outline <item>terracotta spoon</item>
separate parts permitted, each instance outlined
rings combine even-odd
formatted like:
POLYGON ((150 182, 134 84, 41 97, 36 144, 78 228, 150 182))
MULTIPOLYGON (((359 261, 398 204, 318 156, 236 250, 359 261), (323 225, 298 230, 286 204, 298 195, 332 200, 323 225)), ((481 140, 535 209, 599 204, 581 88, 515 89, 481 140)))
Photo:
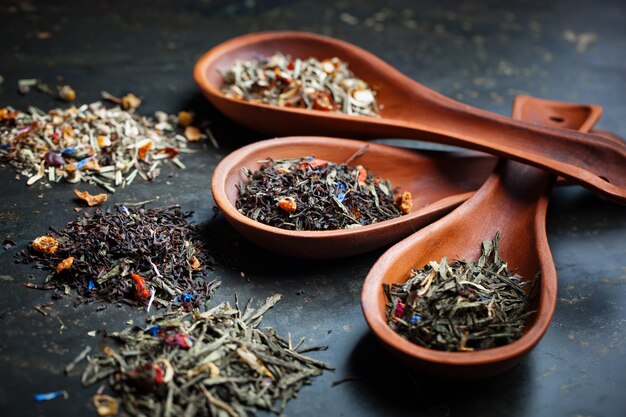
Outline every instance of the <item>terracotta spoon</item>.
POLYGON ((218 165, 213 173, 212 190, 214 200, 229 223, 246 238, 261 247, 284 255, 307 258, 339 258, 369 251, 396 242, 448 213, 468 198, 486 179, 497 163, 497 159, 480 153, 462 152, 456 153, 416 151, 390 146, 354 140, 316 137, 290 137, 261 141, 245 146, 226 156, 218 165), (354 166, 361 164, 374 174, 390 180, 393 186, 412 193, 413 206, 409 214, 391 220, 356 228, 326 231, 291 231, 267 225, 251 219, 238 212, 235 205, 238 194, 237 185, 246 179, 240 170, 244 167, 254 171, 261 167, 259 162, 269 157, 273 159, 296 158, 310 156, 335 163, 341 163, 368 144, 369 150, 349 165, 354 166))
POLYGON ((616 143, 597 136, 516 120, 477 109, 450 99, 415 82, 372 54, 351 44, 319 35, 295 32, 268 32, 241 36, 220 44, 201 57, 194 68, 194 77, 205 96, 222 112, 243 125, 275 135, 304 134, 361 138, 384 137, 411 138, 459 146, 486 152, 524 162, 562 176, 619 202, 626 202, 626 148, 616 143), (237 60, 255 58, 258 54, 269 55, 280 52, 299 58, 316 57, 320 58, 337 57, 348 63, 353 72, 376 88, 378 100, 384 107, 380 112, 381 118, 352 116, 318 111, 263 105, 225 97, 220 91, 222 80, 218 70, 227 68, 237 60))
MULTIPOLYGON (((409 363, 425 371, 439 376, 463 379, 487 377, 504 371, 512 367, 537 344, 547 329, 554 312, 556 301, 557 277, 545 230, 546 211, 554 176, 538 169, 513 161, 501 159, 494 172, 480 189, 467 201, 447 216, 394 245, 375 264, 365 280, 361 297, 363 311, 370 328, 386 347, 409 363), (500 234, 501 258, 507 262, 510 268, 526 278, 531 278, 541 271, 540 295, 536 305, 537 311, 521 338, 506 346, 471 352, 447 352, 428 349, 409 342, 387 326, 385 314, 385 298, 381 284, 403 281, 412 269, 446 256, 450 259, 479 259, 481 241, 493 238, 498 230, 500 234)), ((601 112, 592 112, 585 118, 563 119, 563 126, 588 131, 597 120, 601 112)), ((515 99, 513 117, 517 118, 527 116, 524 98, 515 99)))

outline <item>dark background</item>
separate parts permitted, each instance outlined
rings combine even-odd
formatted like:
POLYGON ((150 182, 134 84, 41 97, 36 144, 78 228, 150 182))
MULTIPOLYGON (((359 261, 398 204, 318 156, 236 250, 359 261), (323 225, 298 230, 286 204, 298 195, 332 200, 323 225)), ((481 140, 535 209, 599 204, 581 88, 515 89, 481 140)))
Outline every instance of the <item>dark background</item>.
MULTIPOLYGON (((286 29, 310 31, 340 38, 368 49, 423 84, 460 101, 508 115, 514 95, 528 94, 546 98, 602 104, 606 111, 598 126, 626 137, 626 8, 621 1, 576 2, 559 0, 518 2, 296 1, 204 1, 2 2, 0 11, 0 104, 26 109, 29 104, 45 109, 62 104, 36 91, 22 97, 15 86, 19 78, 40 78, 52 85, 67 83, 76 88, 79 104, 97 100, 102 89, 119 96, 131 91, 144 99, 139 112, 193 110, 211 123, 221 149, 215 150, 208 142, 193 146, 197 153, 183 156, 188 169, 165 168, 155 183, 149 184, 138 178, 130 187, 111 196, 110 203, 157 199, 155 205, 178 203, 186 210, 195 210, 195 222, 209 222, 207 238, 219 248, 223 261, 211 276, 223 280, 216 300, 231 299, 236 290, 242 298, 262 299, 278 291, 285 299, 267 314, 264 324, 274 326, 282 335, 306 336, 308 344, 327 344, 328 351, 311 354, 332 364, 337 370, 316 379, 284 410, 286 415, 563 416, 626 416, 626 308, 626 210, 577 187, 555 190, 546 223, 559 278, 558 303, 553 323, 540 344, 518 367, 498 377, 483 382, 453 383, 433 379, 408 370, 388 355, 370 333, 362 317, 359 302, 361 282, 382 251, 328 262, 312 262, 275 256, 242 240, 213 209, 210 187, 211 172, 222 157, 239 146, 264 137, 222 118, 199 94, 191 75, 194 63, 203 52, 228 38, 252 31, 286 29), (331 382, 348 377, 356 378, 332 388, 331 382), (580 39, 596 39, 586 47, 580 39)), ((47 416, 96 415, 89 401, 96 387, 82 389, 77 374, 65 376, 62 368, 87 344, 97 349, 98 339, 87 336, 89 330, 119 330, 129 318, 141 324, 145 313, 126 307, 96 312, 97 303, 73 307, 74 296, 55 302, 51 316, 43 316, 32 308, 50 300, 51 293, 25 289, 23 281, 41 282, 45 274, 28 266, 13 264, 13 254, 52 226, 61 227, 75 216, 72 184, 26 186, 11 167, 0 168, 0 238, 12 238, 18 244, 0 255, 0 416, 47 416), (31 395, 59 389, 69 390, 70 398, 35 404, 31 395), (61 332, 59 318, 67 328, 61 332)), ((96 186, 80 185, 81 190, 100 191, 96 186)))

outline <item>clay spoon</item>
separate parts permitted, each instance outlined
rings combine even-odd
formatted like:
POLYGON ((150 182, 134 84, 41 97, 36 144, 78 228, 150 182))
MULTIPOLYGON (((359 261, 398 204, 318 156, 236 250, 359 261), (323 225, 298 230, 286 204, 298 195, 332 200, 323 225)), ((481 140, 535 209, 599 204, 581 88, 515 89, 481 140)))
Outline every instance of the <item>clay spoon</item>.
MULTIPOLYGON (((200 58, 194 69, 195 80, 204 94, 220 111, 241 124, 274 135, 305 134, 360 138, 386 137, 409 138, 454 145, 486 152, 526 163, 556 174, 619 202, 626 202, 626 147, 597 136, 521 121, 498 115, 457 102, 427 88, 404 75, 374 55, 349 43, 318 35, 298 32, 267 32, 245 35, 229 40, 213 48, 200 58), (267 56, 280 51, 295 58, 317 57, 322 58, 337 57, 348 63, 353 72, 376 89, 379 103, 383 106, 379 118, 352 116, 319 111, 263 105, 225 97, 220 91, 222 81, 219 70, 224 70, 237 60, 253 59, 260 54, 267 56)), ((556 118, 555 123, 562 125, 556 118)))
MULTIPOLYGON (((471 198, 447 216, 394 245, 373 266, 364 283, 361 299, 365 319, 376 336, 390 350, 409 363, 429 373, 444 377, 464 379, 486 377, 505 371, 514 365, 537 344, 547 329, 554 312, 556 301, 557 277, 545 230, 546 211, 554 176, 539 169, 501 158, 494 172, 471 198), (506 346, 471 352, 447 352, 428 349, 409 342, 387 326, 385 315, 386 301, 381 284, 403 281, 412 269, 446 256, 450 259, 479 259, 481 242, 491 238, 500 231, 500 254, 510 268, 526 278, 531 278, 541 271, 540 294, 536 303, 537 311, 520 339, 506 346)), ((563 120, 564 126, 588 131, 599 117, 598 112, 589 114, 587 120, 563 120)), ((518 118, 527 114, 524 110, 524 99, 515 99, 513 117, 518 118)))
POLYGON ((497 162, 496 158, 478 152, 461 152, 455 153, 418 151, 355 140, 318 137, 290 137, 260 141, 243 147, 233 152, 220 161, 213 174, 212 189, 214 200, 229 223, 248 240, 271 251, 290 256, 319 259, 344 257, 369 251, 396 242, 448 213, 472 195, 491 173, 497 162), (390 180, 392 185, 403 191, 410 191, 413 197, 413 207, 409 213, 391 220, 356 228, 325 231, 291 231, 267 225, 251 219, 240 213, 235 205, 238 195, 237 185, 247 180, 241 169, 257 170, 263 160, 293 158, 309 156, 335 163, 341 163, 366 146, 368 150, 348 165, 353 166, 361 164, 374 174, 390 180))

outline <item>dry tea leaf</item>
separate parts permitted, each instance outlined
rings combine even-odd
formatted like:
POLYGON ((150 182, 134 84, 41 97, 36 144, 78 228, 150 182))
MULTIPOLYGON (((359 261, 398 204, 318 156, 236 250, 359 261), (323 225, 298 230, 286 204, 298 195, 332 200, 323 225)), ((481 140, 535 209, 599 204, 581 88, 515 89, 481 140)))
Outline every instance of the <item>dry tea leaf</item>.
POLYGON ((185 129, 185 136, 188 140, 192 142, 202 140, 203 136, 199 129, 195 127, 191 126, 187 126, 185 129))
POLYGON ((33 241, 32 246, 33 249, 38 252, 49 255, 54 254, 58 248, 58 241, 50 236, 40 236, 33 241))
POLYGON ((78 198, 86 202, 90 206, 98 205, 102 203, 107 201, 109 195, 102 193, 103 194, 92 195, 86 191, 82 191, 74 190, 74 192, 78 198))

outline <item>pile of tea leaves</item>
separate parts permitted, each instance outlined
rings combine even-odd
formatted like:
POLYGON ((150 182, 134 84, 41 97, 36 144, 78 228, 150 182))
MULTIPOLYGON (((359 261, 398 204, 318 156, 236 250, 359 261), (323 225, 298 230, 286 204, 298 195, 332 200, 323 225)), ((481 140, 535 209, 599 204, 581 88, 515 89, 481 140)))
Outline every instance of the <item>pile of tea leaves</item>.
POLYGON ((259 103, 285 107, 293 107, 354 115, 378 117, 378 106, 376 102, 376 91, 364 81, 356 77, 348 68, 348 64, 336 57, 320 60, 313 57, 306 59, 294 58, 277 52, 272 56, 243 61, 237 61, 230 67, 221 73, 224 83, 221 91, 229 97, 259 103))
POLYGON ((179 157, 181 153, 191 152, 187 147, 188 141, 199 138, 178 134, 176 125, 182 123, 179 116, 156 112, 154 118, 139 115, 133 108, 124 108, 120 105, 108 106, 102 101, 65 108, 53 108, 45 112, 32 106, 25 112, 10 107, 0 108, 0 161, 10 163, 20 174, 28 177, 27 184, 31 185, 41 180, 53 183, 64 181, 75 183, 82 181, 97 184, 110 192, 115 192, 116 187, 124 188, 132 183, 137 176, 152 181, 158 176, 162 162, 170 161, 180 168, 185 168, 179 157))
POLYGON ((508 344, 522 337, 525 321, 536 311, 529 309, 539 281, 539 275, 525 282, 522 277, 509 271, 507 265, 498 255, 499 233, 493 239, 483 242, 481 256, 477 262, 458 260, 448 263, 445 257, 439 263, 432 261, 421 269, 414 269, 404 284, 383 285, 387 300, 387 318, 389 326, 401 335, 412 342, 431 349, 450 351, 469 351, 486 349, 508 344))
POLYGON ((51 226, 49 235, 38 237, 29 248, 18 254, 18 259, 25 263, 34 263, 37 267, 53 271, 47 277, 44 285, 24 284, 30 287, 48 289, 59 288, 69 294, 72 287, 84 298, 94 298, 109 302, 121 302, 138 306, 181 306, 187 309, 203 305, 220 283, 206 280, 206 273, 215 264, 206 249, 197 226, 187 221, 192 213, 184 213, 178 205, 156 208, 122 206, 105 210, 97 209, 91 216, 86 212, 60 230, 51 226))
POLYGON ((290 230, 332 230, 363 226, 395 218, 409 212, 411 205, 411 194, 406 192, 396 197, 389 181, 374 176, 362 166, 351 167, 346 164, 335 164, 310 157, 294 159, 265 160, 259 170, 252 172, 244 168, 248 182, 238 184, 239 194, 236 203, 236 208, 247 217, 268 225, 290 230))
POLYGON ((107 336, 118 343, 104 348, 104 354, 88 357, 89 363, 82 376, 82 383, 87 386, 108 378, 111 386, 121 397, 121 403, 131 416, 218 416, 247 417, 259 408, 279 413, 288 401, 297 395, 298 391, 314 377, 331 368, 327 364, 303 355, 304 352, 323 348, 300 349, 278 335, 274 330, 258 328, 264 313, 280 300, 280 294, 268 298, 260 308, 254 309, 249 301, 242 312, 237 302, 235 308, 223 303, 203 313, 188 313, 172 312, 147 318, 147 328, 132 327, 107 336))

